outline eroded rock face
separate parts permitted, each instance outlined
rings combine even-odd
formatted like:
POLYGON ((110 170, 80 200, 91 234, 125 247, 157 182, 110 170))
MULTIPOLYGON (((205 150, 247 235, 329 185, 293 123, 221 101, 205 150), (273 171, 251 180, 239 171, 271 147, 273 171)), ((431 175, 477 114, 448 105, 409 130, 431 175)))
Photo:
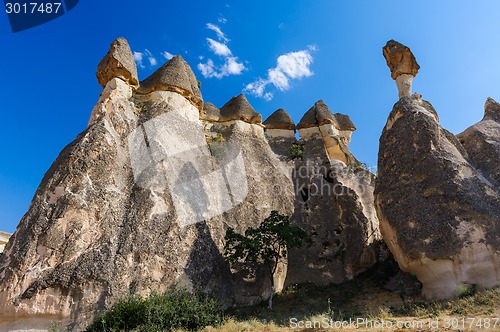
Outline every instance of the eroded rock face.
POLYGON ((137 88, 139 84, 136 65, 128 42, 123 38, 118 38, 112 43, 106 56, 99 63, 96 75, 99 84, 104 88, 108 82, 115 78, 119 78, 126 82, 133 88, 137 88))
POLYGON ((347 145, 354 126, 348 117, 332 113, 323 102, 319 101, 304 116, 299 124, 301 140, 297 143, 302 147, 302 157, 295 159, 293 177, 296 194, 294 220, 312 235, 313 243, 310 247, 290 251, 286 284, 309 282, 320 284, 340 283, 352 278, 375 264, 383 247, 378 227, 378 221, 373 204, 374 175, 354 158, 347 145), (337 117, 343 119, 338 122, 337 117))
MULTIPOLYGON (((473 284, 481 288, 489 288, 498 285, 500 281, 500 217, 499 186, 487 178, 491 166, 488 160, 475 159, 470 156, 456 137, 440 126, 434 107, 417 95, 399 99, 394 106, 381 136, 375 194, 375 201, 382 235, 402 270, 416 275, 423 285, 423 294, 430 298, 448 298, 453 296, 461 284, 473 284)), ((485 132, 494 145, 498 144, 499 136, 490 130, 498 125, 480 123, 461 136, 463 140, 486 150, 490 149, 489 143, 480 143, 485 132)))
POLYGON ((457 136, 460 141, 467 152, 470 161, 496 187, 500 187, 500 104, 491 98, 488 98, 484 107, 485 112, 482 120, 476 124, 470 127, 457 136))
MULTIPOLYGON (((153 88, 150 93, 135 93, 128 83, 120 78, 113 78, 107 84, 92 114, 89 127, 64 149, 44 177, 27 212, 0 258, 0 330, 35 328, 46 331, 52 322, 61 321, 63 326, 71 330, 81 330, 102 310, 129 293, 147 295, 153 291, 162 292, 175 285, 212 292, 226 305, 257 303, 267 298, 270 292, 265 270, 250 271, 244 266, 231 270, 222 257, 224 236, 228 225, 241 232, 248 227, 257 227, 274 209, 286 214, 293 210, 293 184, 289 173, 283 170, 280 161, 267 144, 262 126, 236 121, 207 129, 221 132, 222 141, 208 143, 199 116, 200 95, 193 87, 183 60, 177 57, 174 63, 161 70, 190 83, 179 91, 153 88), (187 99, 184 92, 189 88, 193 94, 187 99)), ((155 75, 144 88, 158 86, 164 88, 169 81, 155 75)), ((277 289, 281 287, 287 269, 282 269, 277 275, 277 289)))

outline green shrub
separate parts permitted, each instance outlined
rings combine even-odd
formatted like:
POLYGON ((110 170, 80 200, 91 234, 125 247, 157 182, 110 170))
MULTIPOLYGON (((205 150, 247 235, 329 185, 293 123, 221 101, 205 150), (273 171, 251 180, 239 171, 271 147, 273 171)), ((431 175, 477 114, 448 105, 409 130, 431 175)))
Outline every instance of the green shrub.
POLYGON ((303 148, 302 146, 297 144, 294 144, 290 147, 290 151, 292 159, 301 158, 302 158, 303 148))
POLYGON ((103 313, 86 331, 91 332, 103 331, 104 332, 127 331, 169 331, 173 329, 183 329, 191 331, 195 331, 209 325, 213 326, 220 325, 223 320, 223 316, 216 299, 200 293, 192 294, 184 289, 175 289, 167 291, 164 295, 154 294, 145 299, 137 296, 131 296, 117 302, 110 310, 103 313))

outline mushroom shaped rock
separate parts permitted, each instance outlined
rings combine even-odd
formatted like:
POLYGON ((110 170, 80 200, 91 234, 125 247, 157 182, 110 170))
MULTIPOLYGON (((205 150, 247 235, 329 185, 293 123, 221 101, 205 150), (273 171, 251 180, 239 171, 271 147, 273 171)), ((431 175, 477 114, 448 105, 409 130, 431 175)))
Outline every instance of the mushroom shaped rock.
POLYGON ((282 109, 278 109, 267 118, 263 123, 267 129, 295 130, 295 125, 292 119, 286 110, 282 109))
POLYGON ((213 103, 207 102, 203 104, 203 109, 200 113, 200 119, 206 121, 212 122, 216 122, 219 121, 220 115, 220 111, 213 103))
POLYGON ((177 55, 158 69, 150 76, 141 82, 137 92, 141 94, 148 94, 157 91, 172 91, 180 94, 190 101, 200 112, 203 108, 203 101, 201 93, 198 86, 198 82, 191 68, 185 60, 179 55, 177 55))
POLYGON ((129 44, 125 38, 119 38, 111 43, 110 48, 106 56, 100 61, 96 74, 97 79, 99 84, 104 88, 108 82, 115 78, 119 78, 128 83, 131 87, 136 88, 139 86, 137 69, 129 44))
POLYGON ((396 82, 400 98, 411 95, 412 80, 417 74, 420 67, 410 49, 406 46, 394 40, 389 40, 383 48, 383 54, 386 60, 387 65, 391 71, 391 76, 396 82))
POLYGON ((221 116, 219 121, 222 122, 237 120, 240 120, 252 124, 262 124, 262 116, 254 110, 254 109, 249 103, 244 95, 241 94, 230 99, 220 110, 221 116))

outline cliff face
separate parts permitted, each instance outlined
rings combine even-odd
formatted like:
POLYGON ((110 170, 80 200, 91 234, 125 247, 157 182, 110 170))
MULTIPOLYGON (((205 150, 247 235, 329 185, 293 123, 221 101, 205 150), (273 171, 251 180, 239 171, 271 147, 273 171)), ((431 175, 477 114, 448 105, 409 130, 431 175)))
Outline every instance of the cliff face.
MULTIPOLYGON (((88 128, 62 151, 43 179, 29 208, 0 258, 0 330, 36 328, 45 329, 54 321, 61 321, 68 329, 78 330, 87 325, 100 310, 110 306, 118 299, 131 293, 144 295, 178 285, 214 293, 227 305, 256 303, 268 297, 269 287, 262 270, 250 271, 244 265, 231 270, 222 257, 224 233, 229 226, 240 232, 259 225, 274 209, 291 216, 298 205, 294 175, 295 164, 289 150, 295 139, 289 117, 286 126, 265 129, 260 115, 249 105, 244 96, 236 96, 220 109, 208 103, 204 105, 193 71, 181 57, 175 57, 139 84, 129 46, 123 38, 112 43, 110 51, 99 65, 97 77, 104 89, 91 115, 88 128)), ((322 212, 307 212, 309 219, 297 212, 295 222, 314 230, 318 222, 323 233, 336 232, 338 226, 350 229, 343 234, 357 234, 354 254, 347 253, 349 237, 342 234, 342 243, 332 242, 342 255, 352 255, 340 276, 323 280, 339 282, 374 263, 374 258, 360 264, 358 260, 377 234, 375 219, 355 188, 355 194, 328 213, 342 213, 342 218, 333 222, 322 212), (361 219, 351 224, 349 216, 361 219), (315 213, 322 216, 320 221, 315 221, 315 213)), ((276 276, 277 291, 285 284, 285 278, 298 281, 318 281, 298 272, 287 273, 285 263, 276 276)), ((318 138, 311 146, 326 163, 334 160, 325 153, 332 142, 318 138)), ((316 250, 300 252, 294 265, 297 269, 315 254, 316 250)), ((341 260, 321 262, 324 271, 336 269, 341 260)), ((333 138, 340 133, 331 131, 328 137, 333 138)), ((316 204, 331 204, 330 199, 316 204)))

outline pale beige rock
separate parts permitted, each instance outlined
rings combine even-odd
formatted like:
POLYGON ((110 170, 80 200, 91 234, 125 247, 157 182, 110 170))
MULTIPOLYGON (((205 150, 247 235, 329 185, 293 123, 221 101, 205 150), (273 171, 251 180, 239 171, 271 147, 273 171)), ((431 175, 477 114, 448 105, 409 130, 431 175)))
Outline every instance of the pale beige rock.
POLYGON ((8 243, 9 239, 12 234, 0 231, 0 253, 2 253, 4 249, 6 244, 8 243))
POLYGON ((395 80, 397 85, 399 98, 412 96, 412 80, 417 74, 420 67, 410 49, 404 45, 391 39, 383 48, 383 54, 386 60, 387 65, 391 71, 391 77, 395 80))

